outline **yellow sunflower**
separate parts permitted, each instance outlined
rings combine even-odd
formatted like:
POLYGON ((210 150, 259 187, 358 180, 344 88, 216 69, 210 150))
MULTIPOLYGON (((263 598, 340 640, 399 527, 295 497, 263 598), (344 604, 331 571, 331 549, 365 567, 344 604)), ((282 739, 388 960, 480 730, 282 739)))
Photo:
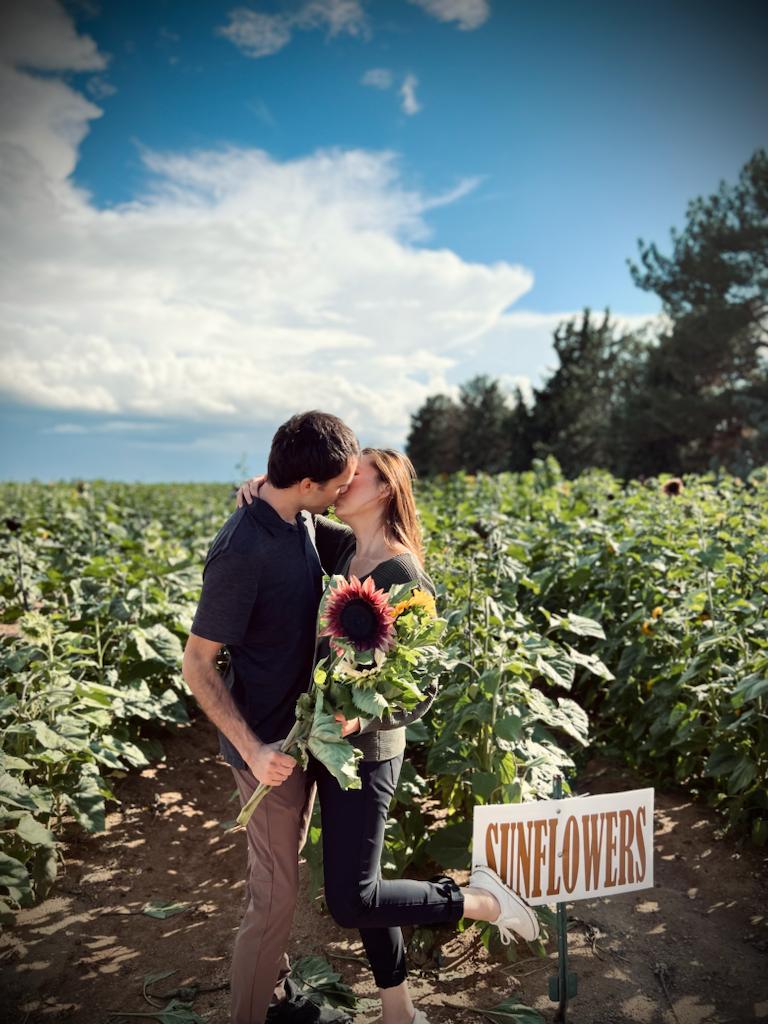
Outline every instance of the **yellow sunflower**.
POLYGON ((401 614, 411 607, 424 607, 432 618, 437 616, 435 601, 431 594, 423 590, 418 589, 413 592, 411 596, 395 605, 393 609, 393 614, 395 619, 401 614))

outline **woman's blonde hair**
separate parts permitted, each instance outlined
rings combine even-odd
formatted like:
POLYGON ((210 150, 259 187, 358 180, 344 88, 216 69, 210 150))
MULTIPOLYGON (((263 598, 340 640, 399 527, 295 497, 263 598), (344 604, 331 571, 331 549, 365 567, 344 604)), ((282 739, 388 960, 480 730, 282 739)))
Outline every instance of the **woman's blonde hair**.
POLYGON ((395 449, 363 448, 361 454, 370 456, 379 477, 389 488, 389 497, 384 509, 384 523, 385 535, 389 543, 399 544, 407 548, 422 565, 424 556, 421 527, 418 518, 413 490, 413 482, 416 478, 416 472, 409 458, 395 449))

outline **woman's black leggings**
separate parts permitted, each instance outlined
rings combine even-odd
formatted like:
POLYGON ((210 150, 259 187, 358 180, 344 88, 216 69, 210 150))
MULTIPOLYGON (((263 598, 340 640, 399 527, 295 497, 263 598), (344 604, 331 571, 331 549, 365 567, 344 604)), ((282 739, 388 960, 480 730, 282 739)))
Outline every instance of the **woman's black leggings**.
POLYGON ((336 780, 319 761, 312 759, 321 809, 326 904, 335 921, 343 927, 358 928, 378 987, 384 989, 400 985, 407 976, 401 925, 425 925, 457 922, 463 915, 463 896, 458 886, 449 878, 428 882, 407 879, 385 880, 381 879, 380 862, 389 805, 396 788, 404 754, 388 760, 377 762, 359 761, 362 789, 342 790, 336 780))

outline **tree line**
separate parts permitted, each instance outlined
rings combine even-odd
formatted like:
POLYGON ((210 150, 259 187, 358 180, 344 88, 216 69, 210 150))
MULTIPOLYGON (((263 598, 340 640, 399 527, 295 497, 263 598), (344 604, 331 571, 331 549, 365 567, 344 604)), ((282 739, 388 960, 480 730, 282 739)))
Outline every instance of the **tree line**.
POLYGON ((735 186, 722 182, 716 194, 689 202, 683 231, 671 231, 672 253, 664 256, 655 245, 639 241, 639 262, 627 261, 635 285, 660 297, 664 314, 661 328, 629 330, 612 321, 609 309, 597 316, 590 309, 555 328, 553 343, 560 365, 528 401, 519 388, 510 396, 494 378, 479 375, 462 386, 457 399, 442 393, 429 397, 413 415, 406 449, 420 476, 462 470, 469 472, 528 469, 534 459, 554 455, 569 477, 591 467, 603 467, 622 477, 728 469, 741 475, 768 461, 768 152, 760 148, 743 167, 735 186))

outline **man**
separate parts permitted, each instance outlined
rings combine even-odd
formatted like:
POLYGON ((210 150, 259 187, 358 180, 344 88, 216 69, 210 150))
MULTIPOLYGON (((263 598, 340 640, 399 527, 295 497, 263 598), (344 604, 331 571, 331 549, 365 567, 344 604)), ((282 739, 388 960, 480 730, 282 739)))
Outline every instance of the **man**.
POLYGON ((278 750, 294 722, 295 700, 309 685, 314 660, 316 615, 321 594, 322 570, 300 510, 323 513, 350 484, 356 469, 360 448, 352 431, 337 417, 314 410, 291 418, 279 428, 272 441, 267 476, 258 499, 235 512, 215 537, 206 559, 201 596, 184 654, 183 676, 204 712, 219 730, 220 750, 233 772, 242 804, 246 803, 259 782, 274 787, 252 815, 248 827, 248 902, 235 943, 231 976, 232 1024, 263 1024, 270 1002, 285 1000, 285 981, 290 969, 286 951, 298 888, 298 854, 306 837, 315 788, 293 758, 278 750), (229 666, 223 678, 216 666, 222 646, 229 652, 229 666))

